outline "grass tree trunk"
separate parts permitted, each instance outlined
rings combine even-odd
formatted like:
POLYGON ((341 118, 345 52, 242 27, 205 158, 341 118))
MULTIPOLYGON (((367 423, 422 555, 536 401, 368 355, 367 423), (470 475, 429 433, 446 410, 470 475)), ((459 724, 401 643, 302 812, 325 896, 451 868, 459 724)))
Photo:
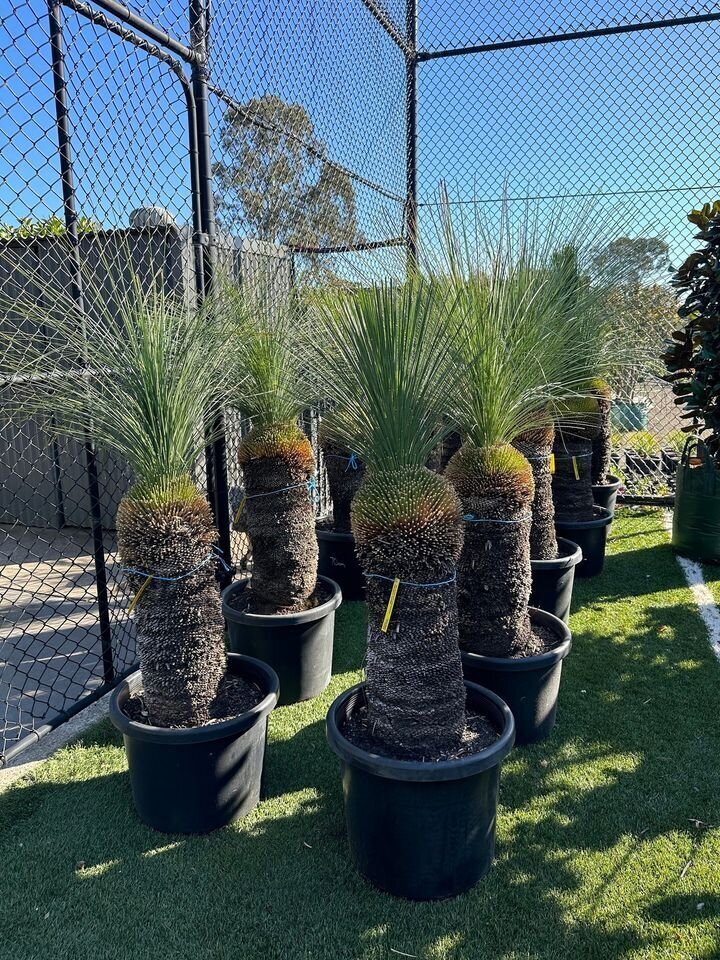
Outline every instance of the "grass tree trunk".
POLYGON ((555 471, 552 482, 552 488, 556 519, 567 522, 592 520, 594 511, 594 505, 592 489, 592 440, 587 437, 571 436, 558 430, 554 446, 555 460, 555 471))
POLYGON ((558 555, 558 547, 554 524, 555 514, 552 491, 551 455, 553 450, 554 428, 529 431, 514 441, 515 448, 526 457, 531 466, 534 484, 534 496, 532 506, 532 522, 530 532, 530 555, 532 560, 556 559, 558 555))
POLYGON ((142 675, 145 705, 152 725, 167 727, 197 726, 209 721, 225 670, 224 625, 215 573, 214 550, 217 537, 207 500, 188 485, 183 495, 156 502, 129 495, 120 504, 117 520, 119 553, 133 597, 142 590, 135 607, 136 643, 142 675), (148 582, 149 573, 155 578, 148 582))
POLYGON ((455 454, 462 444, 462 440, 461 436, 457 431, 453 431, 435 448, 427 464, 427 468, 442 474, 453 455, 455 454))
POLYGON ((429 759, 458 746, 465 728, 465 691, 459 650, 455 574, 463 537, 460 504, 446 479, 423 468, 407 468, 387 473, 368 473, 353 505, 352 520, 358 555, 367 578, 368 644, 366 663, 366 688, 369 725, 374 737, 400 757, 429 759), (401 580, 387 630, 383 626, 394 579, 401 580))
POLYGON ((315 473, 315 461, 311 446, 306 436, 295 423, 254 429, 241 443, 239 459, 244 474, 246 499, 244 508, 247 532, 251 543, 253 560, 251 611, 258 613, 289 613, 305 609, 316 586, 318 554, 314 506, 309 484, 315 473))
POLYGON ((599 411, 599 427, 598 432, 592 441, 592 484, 606 484, 610 466, 612 447, 612 434, 610 388, 602 381, 598 381, 594 388, 594 392, 597 398, 599 411))
POLYGON ((347 448, 326 440, 323 444, 323 449, 330 493, 333 505, 333 516, 334 530, 348 534, 351 530, 351 506, 354 498, 362 483, 365 471, 364 464, 347 448))
POLYGON ((495 656, 525 655, 533 651, 533 639, 528 610, 531 584, 530 545, 531 510, 534 492, 533 476, 528 461, 513 447, 504 445, 487 449, 466 442, 450 461, 446 474, 460 497, 465 518, 465 541, 458 569, 458 606, 460 645, 466 651, 495 656))

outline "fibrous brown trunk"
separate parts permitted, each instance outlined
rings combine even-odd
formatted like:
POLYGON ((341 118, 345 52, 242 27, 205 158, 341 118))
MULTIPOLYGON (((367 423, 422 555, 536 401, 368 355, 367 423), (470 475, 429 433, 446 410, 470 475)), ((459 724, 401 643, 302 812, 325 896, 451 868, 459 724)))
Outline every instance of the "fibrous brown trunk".
POLYGON ((519 452, 510 447, 485 450, 466 443, 450 461, 446 472, 460 497, 465 518, 465 541, 458 568, 458 605, 460 645, 466 651, 495 656, 520 656, 533 651, 533 639, 528 611, 531 583, 530 549, 531 508, 533 496, 532 469, 519 452))
POLYGON ((592 440, 558 432, 554 445, 555 469, 552 482, 552 488, 556 519, 567 522, 592 520, 594 513, 594 504, 592 490, 592 440))
POLYGON ((611 459, 612 447, 611 403, 609 398, 604 396, 598 396, 599 416, 599 432, 592 440, 592 471, 591 478, 593 484, 603 484, 607 482, 611 459))
POLYGON ((318 552, 312 484, 315 472, 314 456, 308 440, 297 427, 286 425, 279 441, 277 431, 252 432, 241 444, 240 459, 245 481, 245 522, 252 549, 251 611, 258 613, 274 613, 293 612, 305 609, 316 587, 318 552))
POLYGON ((462 440, 461 436, 457 431, 453 431, 439 444, 435 447, 427 463, 427 467, 435 472, 442 473, 452 457, 462 444, 462 440))
POLYGON ((552 491, 552 458, 554 430, 551 428, 546 430, 537 430, 524 434, 514 442, 514 446, 527 458, 532 470, 535 490, 532 506, 532 520, 530 532, 530 556, 532 560, 556 559, 558 555, 558 546, 554 523, 555 515, 552 491))
POLYGON ((459 745, 466 725, 465 693, 458 639, 456 592, 456 565, 463 540, 459 501, 445 479, 425 469, 409 468, 384 475, 368 473, 353 505, 353 529, 359 559, 367 575, 368 641, 366 664, 366 689, 369 727, 374 737, 400 758, 432 759, 459 745), (394 579, 400 580, 387 631, 382 630, 394 579))
POLYGON ((217 536, 207 501, 198 494, 196 499, 158 504, 126 497, 120 504, 117 520, 119 554, 133 598, 143 589, 134 609, 136 645, 143 680, 144 700, 151 724, 158 726, 198 726, 209 721, 225 669, 224 624, 215 573, 217 536))
POLYGON ((346 533, 351 531, 351 508, 352 502, 363 480, 365 469, 364 465, 352 451, 338 444, 327 441, 323 445, 323 450, 329 487, 333 506, 333 526, 336 531, 346 533))

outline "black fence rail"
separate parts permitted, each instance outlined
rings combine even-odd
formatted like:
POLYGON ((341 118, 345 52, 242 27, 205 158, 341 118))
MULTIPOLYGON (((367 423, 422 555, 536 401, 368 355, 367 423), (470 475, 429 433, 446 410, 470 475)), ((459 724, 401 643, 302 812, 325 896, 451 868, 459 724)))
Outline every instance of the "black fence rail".
MULTIPOLYGON (((446 183, 452 209, 492 212, 529 203, 549 219, 560 203, 570 207, 591 201, 594 219, 621 210, 634 281, 619 294, 617 339, 643 343, 645 359, 615 387, 616 463, 628 497, 662 502, 671 496, 680 422, 656 358, 675 315, 666 274, 687 255, 693 238, 684 214, 720 191, 715 125, 720 65, 696 50, 715 50, 720 39, 720 11, 715 4, 692 0, 671 11, 645 0, 614 0, 601 8, 584 1, 540 7, 439 0, 257 0, 136 0, 17 0, 0 18, 0 282, 12 286, 17 254, 55 276, 84 305, 81 265, 119 259, 121 245, 138 263, 162 259, 166 284, 200 301, 219 268, 248 284, 271 277, 279 300, 292 284, 333 283, 339 278, 399 271, 434 227, 440 182, 446 183)), ((113 516, 129 480, 125 467, 91 446, 58 437, 52 418, 20 421, 5 415, 0 423, 0 765, 115 682, 134 665, 133 629, 116 559, 113 516)), ((237 411, 216 412, 225 428, 197 468, 212 504, 226 561, 237 568, 247 561, 247 544, 234 515, 243 490, 236 447, 247 425, 237 411)), ((1 336, 22 336, 11 317, 1 318, 1 336)), ((308 413, 306 428, 317 441, 317 416, 308 413)), ((12 386, 0 388, 4 409, 12 386)))

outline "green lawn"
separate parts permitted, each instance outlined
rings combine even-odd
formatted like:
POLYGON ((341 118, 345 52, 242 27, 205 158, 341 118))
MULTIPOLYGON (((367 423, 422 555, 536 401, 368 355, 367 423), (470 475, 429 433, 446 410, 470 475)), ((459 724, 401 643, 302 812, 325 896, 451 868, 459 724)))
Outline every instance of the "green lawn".
POLYGON ((558 725, 549 743, 514 751, 503 769, 496 864, 490 876, 463 898, 435 904, 410 904, 377 893, 358 878, 347 856, 337 764, 324 743, 323 717, 331 698, 356 680, 363 651, 363 606, 347 605, 338 612, 336 675, 326 695, 314 703, 278 709, 271 719, 267 798, 247 820, 203 838, 162 837, 142 825, 133 814, 122 748, 106 722, 40 768, 31 779, 0 796, 0 957, 15 960, 126 960, 195 960, 212 957, 239 960, 364 960, 410 956, 432 960, 640 958, 707 958, 720 956, 720 672, 656 512, 622 515, 614 524, 610 557, 602 578, 579 583, 572 625, 576 645, 566 663, 558 725))

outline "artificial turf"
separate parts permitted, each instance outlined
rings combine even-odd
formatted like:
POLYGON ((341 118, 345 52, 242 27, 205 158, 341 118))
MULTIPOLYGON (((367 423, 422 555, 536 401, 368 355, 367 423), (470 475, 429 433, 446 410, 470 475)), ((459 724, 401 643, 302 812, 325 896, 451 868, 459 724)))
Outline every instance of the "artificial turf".
POLYGON ((702 623, 670 549, 658 512, 619 515, 612 530, 608 562, 601 578, 577 583, 573 619, 574 649, 566 662, 557 729, 547 743, 513 751, 502 772, 496 863, 490 875, 468 894, 448 902, 412 905, 374 891, 358 877, 347 856, 337 764, 324 741, 323 718, 331 698, 356 680, 363 653, 363 605, 347 604, 338 612, 335 675, 326 695, 309 703, 278 709, 271 718, 267 776, 269 796, 248 819, 205 837, 189 838, 157 835, 134 816, 120 740, 106 722, 36 770, 32 777, 0 796, 0 957, 16 960, 131 960, 297 960, 386 960, 406 956, 436 960, 551 960, 597 958, 707 958, 720 956, 720 712, 718 705, 720 667, 710 651, 702 623))

